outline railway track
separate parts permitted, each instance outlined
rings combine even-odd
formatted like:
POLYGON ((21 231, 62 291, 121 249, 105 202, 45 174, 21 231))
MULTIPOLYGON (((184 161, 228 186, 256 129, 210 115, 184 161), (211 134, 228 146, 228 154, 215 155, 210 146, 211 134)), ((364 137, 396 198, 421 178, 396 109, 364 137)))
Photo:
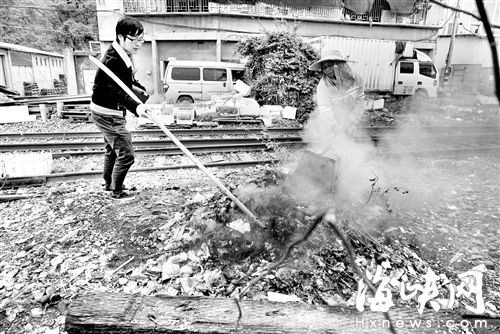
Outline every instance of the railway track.
MULTIPOLYGON (((413 127, 408 127, 402 128, 386 126, 376 127, 359 127, 358 131, 372 137, 390 136, 392 134, 404 131, 406 133, 420 133, 446 135, 451 135, 489 133, 500 133, 500 126, 496 125, 468 125, 459 127, 445 126, 413 127)), ((271 134, 290 133, 299 134, 304 128, 290 127, 272 128, 250 127, 245 129, 239 128, 221 128, 169 129, 175 136, 200 136, 209 135, 213 136, 222 135, 245 135, 266 133, 271 134)), ((52 139, 57 138, 80 138, 101 138, 102 134, 98 131, 84 132, 72 131, 74 132, 45 132, 23 133, 0 133, 0 137, 6 140, 39 139, 44 138, 48 138, 52 139)), ((132 137, 166 137, 164 133, 160 130, 150 130, 131 131, 132 137)))
MULTIPOLYGON (((30 143, 14 143, 0 144, 0 152, 16 152, 57 151, 88 150, 90 149, 94 151, 87 151, 87 154, 98 154, 102 153, 104 144, 100 141, 85 141, 83 142, 62 142, 30 143)), ((277 143, 299 142, 303 140, 298 136, 286 136, 284 137, 254 138, 249 137, 245 138, 202 138, 198 139, 188 138, 182 139, 183 144, 187 147, 222 147, 227 146, 236 147, 247 144, 258 144, 268 140, 277 143)), ((164 139, 160 140, 134 140, 133 145, 139 152, 144 151, 151 153, 162 153, 164 149, 167 152, 176 147, 174 143, 169 139, 164 139)), ((77 155, 82 154, 77 151, 67 154, 77 155)))
MULTIPOLYGON (((256 127, 243 129, 239 128, 212 128, 190 129, 169 129, 175 136, 216 136, 239 135, 261 134, 265 133, 270 134, 279 134, 288 133, 297 134, 301 132, 302 128, 291 127, 275 128, 264 128, 256 127)), ((11 140, 35 139, 50 138, 50 139, 59 138, 64 139, 101 138, 102 134, 96 131, 90 132, 50 132, 46 133, 42 132, 32 133, 0 133, 1 138, 11 140)), ((141 130, 139 131, 131 131, 132 137, 166 137, 162 130, 141 130)))
MULTIPOLYGON (((388 141, 393 140, 413 142, 418 141, 422 136, 427 141, 444 141, 448 142, 477 140, 484 141, 495 141, 500 134, 500 127, 495 125, 485 125, 481 126, 444 127, 407 127, 403 129, 392 127, 371 127, 357 128, 357 140, 363 141, 369 139, 375 142, 382 140, 388 141)), ((32 151, 41 150, 45 145, 47 150, 53 150, 57 149, 64 150, 100 146, 102 135, 99 131, 90 132, 10 133, 0 134, 0 152, 17 151, 21 150, 32 151), (53 142, 60 139, 62 142, 53 142)), ((300 136, 303 129, 295 127, 288 127, 284 128, 229 128, 171 129, 172 133, 185 141, 196 141, 189 138, 206 138, 200 139, 200 144, 204 141, 229 141, 232 136, 241 136, 245 138, 263 138, 277 136, 300 136)), ((167 137, 161 130, 143 130, 141 131, 132 131, 131 133, 137 146, 151 145, 153 148, 165 140, 151 140, 151 138, 160 139, 167 137)), ((235 140, 242 140, 242 138, 235 138, 235 140)))
MULTIPOLYGON (((8 178, 2 182, 5 189, 22 186, 36 186, 64 181, 66 182, 83 178, 102 178, 102 170, 97 171, 84 171, 78 172, 56 173, 44 175, 29 176, 14 178, 8 178)), ((277 159, 260 159, 262 160, 240 161, 206 162, 203 164, 207 167, 223 168, 228 167, 244 167, 268 164, 279 162, 277 159)), ((128 173, 149 172, 153 172, 182 169, 194 169, 199 168, 193 164, 178 164, 168 166, 141 168, 132 168, 128 173)))
MULTIPOLYGON (((484 125, 482 126, 447 127, 433 127, 396 129, 392 127, 381 127, 359 128, 356 139, 360 141, 370 140, 378 145, 380 154, 389 157, 400 155, 434 158, 454 157, 475 154, 498 154, 500 150, 500 127, 495 125, 484 125), (393 147, 387 151, 388 142, 393 147)), ((226 129, 208 128, 206 129, 172 129, 172 133, 179 137, 186 147, 195 154, 206 154, 271 151, 274 146, 300 148, 306 144, 301 139, 302 128, 250 128, 246 129, 236 128, 226 129)), ((103 146, 100 132, 62 132, 58 133, 41 133, 1 134, 0 152, 51 152, 53 159, 99 155, 103 154, 103 146)), ((133 131, 135 151, 138 155, 156 155, 173 156, 183 154, 160 130, 133 131)), ((47 175, 9 179, 5 186, 42 184, 85 177, 98 177, 102 171, 83 171, 68 173, 58 173, 47 175)), ((258 158, 245 161, 204 162, 209 167, 248 166, 276 162, 275 158, 258 158)), ((145 172, 184 168, 195 168, 194 165, 177 163, 165 166, 133 169, 132 172, 145 172)))
MULTIPOLYGON (((254 130, 246 132, 242 130, 218 131, 209 130, 197 131, 179 131, 177 134, 185 145, 195 153, 237 152, 263 150, 275 145, 300 147, 304 145, 301 138, 299 129, 281 129, 272 133, 254 130), (198 136, 203 138, 193 138, 198 136)), ((421 156, 424 151, 442 152, 444 154, 448 149, 452 152, 477 153, 490 150, 500 144, 500 132, 481 132, 479 133, 445 134, 425 134, 405 135, 377 134, 357 136, 356 140, 362 142, 373 141, 383 152, 385 147, 390 146, 393 153, 414 153, 419 152, 421 156)), ((99 133, 88 132, 82 137, 77 137, 81 134, 69 133, 61 133, 59 137, 51 137, 50 141, 40 142, 33 142, 33 140, 47 139, 49 134, 44 133, 40 136, 36 134, 22 134, 20 138, 30 138, 29 141, 22 141, 0 143, 0 152, 51 152, 54 158, 64 157, 97 155, 103 153, 103 144, 99 133)), ((149 137, 161 137, 161 134, 156 131, 134 133, 134 146, 137 154, 158 154, 173 155, 181 153, 171 140, 166 138, 143 140, 149 137)))

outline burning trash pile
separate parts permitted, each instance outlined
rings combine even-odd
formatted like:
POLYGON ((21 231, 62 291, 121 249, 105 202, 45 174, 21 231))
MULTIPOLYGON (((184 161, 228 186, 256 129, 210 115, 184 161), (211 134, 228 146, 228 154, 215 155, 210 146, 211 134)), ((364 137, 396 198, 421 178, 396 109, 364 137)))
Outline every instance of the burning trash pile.
MULTIPOLYGON (((184 240, 190 240, 175 246, 179 250, 175 255, 163 256, 149 262, 146 267, 154 268, 161 282, 156 293, 172 295, 186 295, 241 298, 286 302, 300 302, 315 305, 325 305, 386 311, 391 307, 410 307, 414 309, 425 309, 417 298, 400 298, 401 287, 424 286, 431 275, 435 275, 440 292, 430 304, 434 310, 464 308, 473 303, 471 298, 449 302, 451 297, 446 287, 450 284, 453 274, 449 272, 434 274, 430 265, 419 257, 417 248, 409 242, 398 238, 398 233, 383 224, 389 215, 374 212, 368 207, 362 210, 336 206, 325 216, 318 209, 318 203, 299 201, 287 190, 287 178, 273 170, 266 169, 260 177, 232 187, 233 191, 267 227, 263 229, 252 223, 220 192, 213 193, 200 200, 184 205, 183 219, 189 220, 190 232, 184 227, 184 240), (378 286, 382 277, 386 301, 377 306, 374 302, 375 297, 379 298, 378 292, 368 290, 363 278, 378 286), (367 220, 380 229, 373 228, 370 234, 361 227, 367 220)), ((471 271, 486 272, 484 266, 479 266, 471 271)), ((489 312, 494 311, 494 306, 487 302, 489 312)))
POLYGON ((238 210, 229 198, 218 192, 197 196, 183 205, 184 209, 150 236, 161 241, 167 241, 170 251, 154 259, 149 259, 131 273, 133 283, 122 281, 123 291, 127 292, 235 297, 248 287, 243 297, 257 300, 262 299, 280 301, 302 301, 311 304, 349 306, 354 307, 359 277, 351 259, 352 255, 361 271, 375 272, 380 265, 387 271, 410 272, 416 277, 424 275, 428 267, 408 245, 399 244, 388 246, 364 233, 357 227, 355 219, 365 219, 367 215, 355 217, 338 206, 334 211, 335 223, 345 234, 355 253, 351 254, 336 233, 327 223, 317 221, 320 214, 315 203, 299 202, 287 190, 286 177, 274 170, 266 169, 262 175, 239 186, 232 185, 233 191, 267 227, 261 228, 254 224, 238 210), (142 279, 146 281, 156 277, 155 283, 138 284, 142 279), (302 238, 303 242, 290 249, 291 244, 302 238), (280 261, 273 271, 267 269, 280 261), (262 279, 254 283, 249 283, 262 275, 262 279), (189 221, 187 225, 180 224, 181 221, 189 221))

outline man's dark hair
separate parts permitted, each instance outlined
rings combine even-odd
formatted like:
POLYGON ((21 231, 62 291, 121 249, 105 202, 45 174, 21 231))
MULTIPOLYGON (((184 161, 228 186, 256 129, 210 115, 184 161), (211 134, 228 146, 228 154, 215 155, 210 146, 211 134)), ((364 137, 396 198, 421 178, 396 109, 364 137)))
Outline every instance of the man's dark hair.
POLYGON ((143 33, 144 29, 144 28, 141 22, 134 18, 127 16, 125 16, 118 21, 115 31, 116 31, 116 40, 118 43, 118 36, 120 35, 124 37, 128 35, 133 36, 137 36, 143 33))

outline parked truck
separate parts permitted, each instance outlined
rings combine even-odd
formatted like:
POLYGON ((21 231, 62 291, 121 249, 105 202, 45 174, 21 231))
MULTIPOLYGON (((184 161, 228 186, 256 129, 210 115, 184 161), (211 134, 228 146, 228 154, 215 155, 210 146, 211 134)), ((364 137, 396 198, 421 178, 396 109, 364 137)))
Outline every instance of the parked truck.
POLYGON ((366 93, 390 94, 394 95, 407 96, 413 95, 426 98, 431 97, 436 97, 438 85, 438 72, 432 60, 429 56, 413 47, 414 43, 385 40, 339 37, 324 36, 309 40, 312 46, 322 55, 332 49, 340 50, 341 54, 348 58, 352 69, 362 77, 366 93))

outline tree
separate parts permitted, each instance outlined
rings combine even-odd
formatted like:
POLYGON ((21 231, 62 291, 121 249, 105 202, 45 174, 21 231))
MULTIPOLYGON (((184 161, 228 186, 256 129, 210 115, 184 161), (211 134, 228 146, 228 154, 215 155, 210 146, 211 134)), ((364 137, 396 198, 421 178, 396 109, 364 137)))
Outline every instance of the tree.
POLYGON ((256 100, 261 104, 271 104, 297 106, 297 119, 304 122, 315 107, 313 98, 319 78, 317 73, 308 70, 309 65, 318 59, 318 55, 310 44, 305 43, 294 31, 265 32, 263 37, 251 37, 238 43, 236 47, 237 52, 248 59, 246 71, 246 75, 251 81, 256 100))
POLYGON ((66 2, 56 5, 57 11, 58 19, 61 24, 57 29, 56 34, 56 41, 61 44, 72 47, 76 49, 88 49, 88 42, 90 41, 97 40, 97 22, 95 0, 79 0, 69 4, 66 2))
POLYGON ((97 24, 95 0, 80 0, 69 3, 65 0, 2 0, 0 7, 0 16, 3 20, 0 24, 0 41, 28 46, 48 51, 61 51, 67 46, 79 49, 88 49, 88 41, 97 40, 97 24))

